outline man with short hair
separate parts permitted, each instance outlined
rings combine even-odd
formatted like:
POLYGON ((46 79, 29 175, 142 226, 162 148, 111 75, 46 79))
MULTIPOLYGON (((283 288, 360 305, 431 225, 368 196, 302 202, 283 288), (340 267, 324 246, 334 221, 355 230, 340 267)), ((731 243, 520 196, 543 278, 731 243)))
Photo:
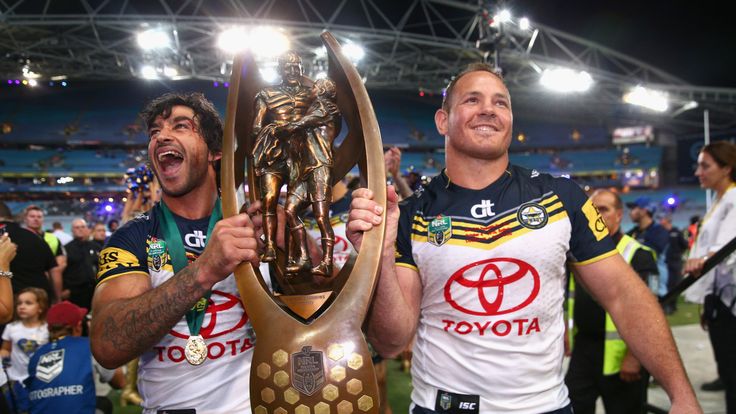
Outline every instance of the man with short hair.
POLYGON ((52 285, 54 290, 49 297, 51 303, 60 300, 63 282, 62 277, 63 272, 67 265, 65 253, 63 246, 57 237, 50 233, 46 233, 43 229, 44 215, 44 211, 36 205, 28 205, 23 212, 23 217, 24 227, 35 234, 47 243, 54 255, 57 266, 50 270, 52 285))
POLYGON ((16 257, 10 262, 10 270, 13 274, 11 281, 14 295, 28 287, 37 287, 45 290, 50 298, 54 297, 54 290, 51 280, 51 270, 56 268, 57 264, 48 244, 27 229, 20 227, 13 219, 12 213, 6 204, 0 201, 0 229, 8 234, 13 242, 18 246, 16 257))
MULTIPOLYGON (((258 266, 257 241, 253 224, 245 212, 222 220, 216 177, 222 150, 223 127, 216 109, 201 93, 162 95, 149 103, 142 113, 149 137, 148 159, 162 189, 162 200, 146 213, 131 220, 113 234, 100 255, 97 287, 93 301, 91 336, 93 354, 104 367, 114 368, 140 356, 138 383, 145 413, 172 411, 207 413, 233 413, 250 411, 249 377, 254 337, 232 273, 237 266, 246 261, 258 266)), ((252 215, 261 203, 254 203, 248 211, 252 215)))
POLYGON ((412 413, 572 413, 562 373, 564 323, 562 306, 566 279, 565 265, 568 259, 592 295, 610 313, 620 333, 638 359, 655 376, 671 398, 673 413, 701 413, 662 313, 655 299, 618 253, 598 212, 578 186, 567 178, 556 178, 509 164, 508 148, 511 142, 513 116, 510 95, 502 79, 486 64, 473 64, 449 83, 443 105, 435 114, 436 129, 445 137, 446 169, 419 193, 398 204, 396 192, 389 186, 386 206, 379 205, 368 188, 354 191, 347 232, 357 251, 361 248, 362 234, 386 219, 382 267, 367 323, 368 339, 383 356, 396 356, 416 334, 412 366, 412 413))
POLYGON ((61 222, 56 221, 52 223, 53 235, 57 237, 61 243, 62 246, 64 246, 68 243, 73 240, 72 236, 64 231, 61 222))
POLYGON ((72 231, 74 239, 65 246, 67 254, 67 265, 63 275, 63 285, 65 297, 74 304, 89 309, 94 291, 96 277, 98 266, 98 259, 101 248, 98 245, 89 239, 89 229, 84 219, 79 218, 72 221, 72 231))
MULTIPOLYGON (((596 400, 601 396, 607 414, 644 413, 646 408, 648 380, 649 376, 621 338, 610 316, 595 300, 584 286, 575 283, 575 279, 571 277, 568 303, 569 315, 574 322, 571 359, 565 382, 569 390, 573 409, 576 414, 594 414, 596 410, 596 400)), ((618 194, 608 190, 596 190, 590 198, 605 223, 618 251, 637 273, 642 281, 646 282, 649 275, 658 273, 654 252, 631 237, 620 232, 620 225, 623 218, 623 204, 618 194)))
POLYGON ((99 251, 100 249, 101 251, 107 239, 106 229, 104 223, 99 222, 94 225, 91 234, 91 238, 93 243, 98 246, 99 251))
POLYGON ((657 256, 658 272, 659 277, 656 283, 652 280, 649 284, 652 291, 657 295, 661 297, 667 293, 668 280, 667 269, 665 261, 665 254, 669 241, 669 236, 667 231, 659 224, 653 218, 658 206, 647 197, 639 197, 633 202, 625 203, 630 210, 629 214, 631 219, 636 224, 627 234, 646 246, 652 248, 655 252, 657 256))
MULTIPOLYGON (((675 288, 682 279, 683 259, 683 254, 688 248, 688 243, 680 229, 673 225, 671 216, 666 215, 661 218, 660 223, 663 228, 668 232, 669 239, 667 247, 664 254, 664 258, 667 268, 667 293, 675 288)), ((675 312, 677 308, 677 300, 664 304, 665 314, 671 314, 675 312)))

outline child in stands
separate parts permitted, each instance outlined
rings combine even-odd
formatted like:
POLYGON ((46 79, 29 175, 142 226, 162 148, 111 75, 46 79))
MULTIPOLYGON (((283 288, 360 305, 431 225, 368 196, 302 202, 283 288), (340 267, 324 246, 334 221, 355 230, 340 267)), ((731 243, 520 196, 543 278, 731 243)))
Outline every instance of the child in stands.
POLYGON ((5 327, 2 336, 3 343, 0 349, 0 357, 4 359, 9 357, 10 365, 7 371, 9 382, 8 393, 5 397, 7 402, 14 407, 15 412, 24 412, 28 410, 28 397, 22 381, 28 377, 28 367, 29 359, 40 346, 48 342, 48 330, 46 322, 46 315, 48 307, 48 297, 46 291, 39 288, 30 287, 21 290, 16 299, 16 320, 5 327))

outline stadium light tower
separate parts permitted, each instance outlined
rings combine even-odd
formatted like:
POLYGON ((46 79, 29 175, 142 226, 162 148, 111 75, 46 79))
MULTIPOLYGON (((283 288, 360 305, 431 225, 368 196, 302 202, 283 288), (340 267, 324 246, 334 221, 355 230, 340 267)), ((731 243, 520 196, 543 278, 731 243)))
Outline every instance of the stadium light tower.
POLYGON ((584 71, 577 71, 567 68, 557 68, 555 69, 545 69, 540 79, 540 83, 546 88, 553 91, 563 93, 570 93, 575 92, 579 93, 588 91, 593 84, 593 80, 590 74, 584 71))
POLYGON ((171 39, 168 33, 160 29, 150 29, 140 32, 137 36, 137 44, 144 50, 153 50, 166 48, 171 46, 171 39))
POLYGON ((623 96, 623 101, 630 104, 644 107, 657 112, 664 112, 668 110, 669 106, 669 101, 667 93, 659 91, 651 90, 639 85, 632 89, 623 96))

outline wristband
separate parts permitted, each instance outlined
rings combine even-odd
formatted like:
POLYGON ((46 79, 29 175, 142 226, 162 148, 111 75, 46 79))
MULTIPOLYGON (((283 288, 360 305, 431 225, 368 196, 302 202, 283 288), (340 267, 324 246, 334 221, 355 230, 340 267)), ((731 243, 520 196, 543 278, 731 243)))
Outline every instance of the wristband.
POLYGON ((4 277, 10 279, 14 278, 13 277, 13 273, 10 271, 0 271, 0 277, 4 277))

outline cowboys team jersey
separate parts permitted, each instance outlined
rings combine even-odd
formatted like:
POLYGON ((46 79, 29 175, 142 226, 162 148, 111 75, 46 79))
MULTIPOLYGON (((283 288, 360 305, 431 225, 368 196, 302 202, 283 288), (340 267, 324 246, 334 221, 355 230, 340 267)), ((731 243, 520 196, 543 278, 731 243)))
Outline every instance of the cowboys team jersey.
POLYGON ((420 319, 413 351, 412 374, 414 386, 411 398, 416 405, 440 411, 449 409, 449 393, 462 394, 461 401, 478 401, 477 405, 465 402, 468 412, 537 414, 562 408, 570 402, 563 381, 563 305, 566 259, 579 264, 591 263, 618 253, 600 216, 581 189, 569 179, 559 178, 510 165, 508 170, 495 182, 481 190, 466 189, 453 184, 443 171, 424 190, 402 202, 397 242, 396 265, 418 270, 422 288, 420 319))
MULTIPOLYGON (((141 356, 138 374, 138 386, 146 413, 167 409, 196 409, 197 413, 249 412, 249 378, 254 338, 249 319, 243 308, 233 274, 214 285, 200 333, 207 344, 209 353, 206 361, 200 366, 192 366, 185 360, 184 349, 189 333, 185 316, 154 346, 141 356)), ((99 263, 98 284, 123 275, 147 273, 154 288, 162 284, 174 275, 166 241, 163 237, 163 225, 156 210, 161 208, 158 203, 149 213, 128 222, 114 233, 100 255, 99 263)), ((173 215, 184 244, 188 261, 193 262, 204 249, 209 217, 196 220, 190 220, 173 215)))

